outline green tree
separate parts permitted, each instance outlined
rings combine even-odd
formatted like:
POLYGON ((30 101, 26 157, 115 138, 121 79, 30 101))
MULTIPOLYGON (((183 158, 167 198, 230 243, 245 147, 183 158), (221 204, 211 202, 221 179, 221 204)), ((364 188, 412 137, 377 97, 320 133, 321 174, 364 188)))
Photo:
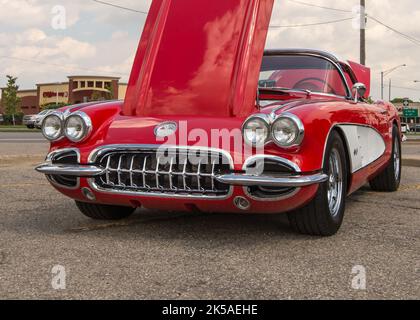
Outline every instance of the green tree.
POLYGON ((7 85, 4 91, 3 90, 3 95, 5 114, 7 116, 11 116, 12 118, 13 125, 15 125, 15 117, 18 113, 18 107, 20 103, 21 99, 17 96, 17 94, 19 87, 17 84, 17 78, 9 75, 7 75, 7 85))
MULTIPOLYGON (((396 98, 391 101, 393 104, 402 103, 403 103, 405 99, 403 98, 396 98)), ((409 103, 413 103, 414 101, 410 99, 409 98, 409 103)))
POLYGON ((107 96, 108 100, 113 100, 114 98, 113 89, 112 91, 112 86, 110 85, 106 85, 105 88, 107 91, 107 96))
POLYGON ((94 91, 91 96, 90 100, 93 101, 100 101, 104 100, 102 95, 101 92, 97 91, 94 91))
POLYGON ((375 103, 374 102, 373 98, 370 96, 369 96, 367 100, 366 98, 366 103, 371 104, 375 103))

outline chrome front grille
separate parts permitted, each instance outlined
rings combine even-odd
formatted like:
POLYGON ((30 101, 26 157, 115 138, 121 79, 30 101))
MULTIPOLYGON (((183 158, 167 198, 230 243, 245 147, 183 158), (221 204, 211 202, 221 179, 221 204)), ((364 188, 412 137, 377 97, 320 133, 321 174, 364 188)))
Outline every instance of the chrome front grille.
POLYGON ((99 156, 95 163, 106 170, 104 174, 95 178, 95 185, 104 190, 145 194, 161 194, 181 196, 188 196, 223 197, 228 195, 230 191, 230 186, 218 182, 215 177, 221 174, 229 173, 231 169, 231 162, 225 154, 206 150, 193 150, 174 149, 162 151, 150 150, 120 150, 107 152, 99 156))

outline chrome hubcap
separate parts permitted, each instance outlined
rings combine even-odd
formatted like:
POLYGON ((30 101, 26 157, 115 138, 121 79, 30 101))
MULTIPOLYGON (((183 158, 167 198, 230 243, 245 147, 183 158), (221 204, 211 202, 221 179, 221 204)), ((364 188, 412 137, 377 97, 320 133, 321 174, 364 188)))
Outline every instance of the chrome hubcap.
POLYGON ((395 177, 398 182, 400 175, 400 147, 399 143, 397 139, 395 139, 394 146, 394 156, 393 154, 394 160, 394 165, 395 177))
POLYGON ((341 205, 342 201, 343 181, 343 176, 341 159, 339 153, 336 149, 333 149, 330 156, 329 161, 329 171, 328 176, 329 174, 328 187, 328 202, 331 215, 334 217, 338 215, 341 205))

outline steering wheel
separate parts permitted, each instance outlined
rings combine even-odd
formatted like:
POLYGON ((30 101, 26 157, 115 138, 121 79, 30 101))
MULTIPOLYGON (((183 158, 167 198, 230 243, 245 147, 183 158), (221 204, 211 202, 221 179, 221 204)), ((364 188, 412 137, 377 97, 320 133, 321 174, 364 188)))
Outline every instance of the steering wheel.
POLYGON ((320 79, 321 78, 310 77, 309 78, 305 78, 296 83, 293 88, 296 89, 305 89, 309 90, 314 91, 319 91, 321 92, 323 90, 317 90, 316 85, 310 82, 314 81, 321 82, 323 86, 327 86, 331 93, 336 95, 337 94, 333 87, 324 80, 320 79), (313 89, 311 90, 311 87, 315 89, 313 89))

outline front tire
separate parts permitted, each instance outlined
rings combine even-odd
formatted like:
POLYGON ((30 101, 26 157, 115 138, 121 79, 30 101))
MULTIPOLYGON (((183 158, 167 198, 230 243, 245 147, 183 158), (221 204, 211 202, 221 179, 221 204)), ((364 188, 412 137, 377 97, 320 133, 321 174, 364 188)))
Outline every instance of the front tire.
POLYGON ((131 207, 127 207, 107 205, 94 204, 76 201, 76 204, 79 210, 86 216, 92 219, 97 220, 119 220, 124 219, 132 215, 136 209, 131 207))
POLYGON ((394 192, 398 190, 400 185, 401 179, 402 164, 401 153, 401 141, 398 128, 394 124, 393 131, 393 141, 392 156, 390 162, 383 172, 369 182, 371 187, 374 191, 385 192, 394 192))
POLYGON ((323 172, 328 173, 328 181, 321 184, 315 197, 311 202, 304 207, 288 214, 288 218, 291 226, 298 233, 315 236, 331 236, 337 233, 341 226, 343 221, 345 209, 345 198, 347 194, 347 159, 344 144, 338 132, 333 130, 328 141, 323 168, 323 172))

